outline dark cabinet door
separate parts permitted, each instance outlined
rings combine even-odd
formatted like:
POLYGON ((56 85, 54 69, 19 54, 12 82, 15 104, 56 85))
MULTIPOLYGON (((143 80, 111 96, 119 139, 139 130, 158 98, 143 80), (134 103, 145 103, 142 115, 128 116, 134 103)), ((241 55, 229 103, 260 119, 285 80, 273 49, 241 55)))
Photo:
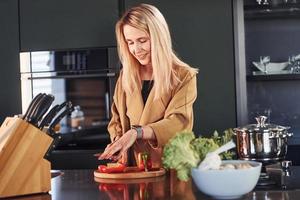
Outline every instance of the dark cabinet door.
POLYGON ((18 0, 0 0, 0 25, 1 29, 0 34, 0 76, 1 74, 0 83, 0 125, 6 116, 11 116, 21 113, 21 87, 19 71, 19 46, 18 23, 18 0))
POLYGON ((114 46, 115 44, 114 26, 119 14, 117 0, 42 0, 21 0, 20 3, 20 37, 21 51, 29 51, 51 49, 63 49, 108 46, 114 46))
POLYGON ((221 131, 231 127, 236 127, 236 105, 235 94, 234 49, 233 22, 233 15, 232 0, 221 1, 217 0, 189 0, 185 1, 179 0, 166 1, 152 0, 125 0, 125 7, 127 8, 142 2, 152 4, 158 7, 166 19, 169 24, 175 50, 183 60, 192 66, 199 68, 198 81, 198 96, 194 108, 194 115, 195 119, 194 132, 198 134, 210 134, 215 130, 221 131))

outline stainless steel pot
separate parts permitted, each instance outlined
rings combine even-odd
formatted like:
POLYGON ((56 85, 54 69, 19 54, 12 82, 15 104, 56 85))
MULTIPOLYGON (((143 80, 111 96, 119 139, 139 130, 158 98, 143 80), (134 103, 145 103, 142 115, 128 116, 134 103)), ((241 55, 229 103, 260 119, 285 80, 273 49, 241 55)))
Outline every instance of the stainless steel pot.
POLYGON ((283 160, 287 152, 287 139, 293 135, 292 133, 288 133, 288 129, 291 127, 286 127, 273 124, 269 124, 265 123, 267 117, 263 116, 258 116, 260 117, 256 117, 257 124, 251 124, 244 127, 235 128, 234 131, 237 141, 237 152, 240 159, 248 160, 265 161, 270 161, 283 160))

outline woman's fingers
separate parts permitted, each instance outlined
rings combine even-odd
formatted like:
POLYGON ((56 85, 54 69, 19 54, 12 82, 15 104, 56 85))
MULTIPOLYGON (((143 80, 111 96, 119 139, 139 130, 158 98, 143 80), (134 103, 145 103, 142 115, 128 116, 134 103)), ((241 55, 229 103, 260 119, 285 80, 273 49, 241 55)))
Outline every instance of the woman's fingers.
MULTIPOLYGON (((121 152, 116 156, 119 160, 122 156, 122 154, 124 154, 134 143, 136 139, 136 136, 133 134, 129 133, 125 133, 122 137, 117 136, 114 141, 108 145, 103 153, 99 158, 100 159, 112 159, 112 156, 118 152, 121 152)), ((131 131, 130 129, 129 131, 131 131)))
POLYGON ((127 155, 127 150, 122 149, 118 155, 116 156, 116 160, 121 160, 121 158, 125 156, 126 153, 127 155))
POLYGON ((113 143, 109 146, 107 146, 104 152, 100 157, 100 159, 111 159, 113 155, 122 149, 122 145, 121 145, 118 143, 113 143))
POLYGON ((105 149, 103 153, 100 155, 98 159, 100 160, 103 159, 110 159, 108 158, 107 157, 108 153, 111 151, 112 145, 116 144, 114 143, 116 142, 111 142, 113 143, 108 144, 105 149))

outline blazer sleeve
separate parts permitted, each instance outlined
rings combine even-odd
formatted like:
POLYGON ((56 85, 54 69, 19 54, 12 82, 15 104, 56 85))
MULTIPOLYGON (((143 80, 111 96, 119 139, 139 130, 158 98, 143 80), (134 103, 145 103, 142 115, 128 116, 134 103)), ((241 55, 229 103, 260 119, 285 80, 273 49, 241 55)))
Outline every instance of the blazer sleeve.
POLYGON ((153 148, 159 147, 163 147, 169 140, 171 138, 178 132, 184 130, 192 130, 193 126, 193 104, 195 101, 197 96, 197 92, 196 73, 189 73, 181 83, 180 86, 175 89, 174 94, 172 98, 167 106, 164 117, 163 119, 154 123, 148 124, 153 130, 155 134, 156 138, 156 146, 150 143, 153 148))
POLYGON ((111 142, 112 141, 114 141, 115 137, 118 136, 122 135, 122 128, 120 116, 118 106, 119 105, 118 100, 119 95, 120 91, 120 87, 121 78, 119 78, 116 84, 113 98, 113 102, 111 108, 111 112, 112 116, 107 128, 110 135, 111 142))

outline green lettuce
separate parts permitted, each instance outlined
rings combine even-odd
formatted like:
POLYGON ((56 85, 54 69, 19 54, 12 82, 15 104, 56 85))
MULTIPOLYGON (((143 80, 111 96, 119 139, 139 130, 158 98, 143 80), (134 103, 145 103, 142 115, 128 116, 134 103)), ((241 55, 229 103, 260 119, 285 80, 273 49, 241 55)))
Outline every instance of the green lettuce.
MULTIPOLYGON (((203 137, 198 137, 197 139, 192 131, 183 131, 178 133, 172 138, 169 141, 165 146, 163 151, 163 155, 162 159, 164 168, 169 169, 175 169, 177 173, 178 178, 183 181, 187 181, 190 177, 191 169, 197 167, 204 158, 205 158, 206 154, 215 150, 220 146, 226 143, 231 140, 233 135, 231 129, 224 131, 224 136, 220 136, 216 130, 211 138, 203 137)), ((234 153, 227 151, 220 155, 222 159, 232 159, 234 153)))
POLYGON ((174 169, 177 171, 177 175, 180 180, 184 180, 185 181, 189 179, 190 175, 190 169, 194 167, 196 167, 200 160, 199 156, 194 149, 194 148, 191 143, 191 141, 195 139, 195 136, 193 132, 188 132, 184 131, 184 132, 179 133, 174 137, 165 145, 163 153, 163 159, 162 157, 164 167, 168 169, 174 169))

